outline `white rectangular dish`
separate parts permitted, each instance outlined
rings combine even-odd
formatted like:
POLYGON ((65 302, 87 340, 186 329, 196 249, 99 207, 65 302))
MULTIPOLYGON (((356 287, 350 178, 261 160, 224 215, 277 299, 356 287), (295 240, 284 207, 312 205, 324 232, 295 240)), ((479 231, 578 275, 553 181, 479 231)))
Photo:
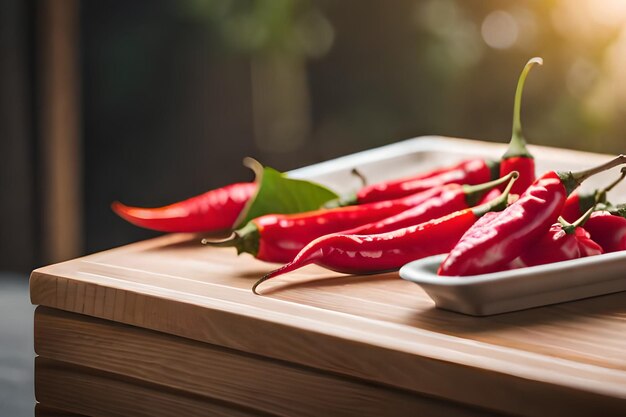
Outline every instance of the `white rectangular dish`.
POLYGON ((439 255, 415 261, 404 266, 400 271, 400 275, 403 279, 419 284, 439 308, 475 316, 484 316, 520 310, 618 292, 626 290, 626 252, 619 252, 556 263, 481 275, 462 277, 452 277, 438 276, 436 272, 446 255, 439 255))
MULTIPOLYGON (((453 278, 436 276, 436 270, 443 257, 439 256, 410 263, 399 272, 402 277, 421 286, 439 308, 476 316, 490 315, 607 294, 626 290, 626 253, 615 253, 560 263, 472 277, 453 278)), ((356 166, 372 182, 407 175, 457 161, 469 157, 483 157, 498 160, 506 148, 503 144, 429 136, 413 139, 351 155, 290 172, 289 176, 313 179, 341 191, 352 191, 358 187, 358 180, 349 173, 356 166)), ((538 175, 546 170, 578 170, 587 168, 610 160, 614 156, 536 146, 529 147, 535 157, 538 175)), ((618 168, 590 178, 580 189, 588 190, 604 186, 617 177, 618 168)), ((626 184, 622 183, 609 193, 609 199, 617 203, 626 203, 626 184)))

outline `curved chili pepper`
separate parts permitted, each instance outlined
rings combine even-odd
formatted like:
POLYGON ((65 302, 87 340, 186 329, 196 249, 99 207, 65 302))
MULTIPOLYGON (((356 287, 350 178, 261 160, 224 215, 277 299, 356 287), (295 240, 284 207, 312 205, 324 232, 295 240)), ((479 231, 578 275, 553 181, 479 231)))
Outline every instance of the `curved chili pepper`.
POLYGON ((476 186, 470 186, 451 184, 435 187, 420 193, 394 200, 286 215, 280 214, 270 214, 254 219, 230 238, 222 241, 213 241, 206 239, 202 243, 214 246, 233 246, 237 248, 238 253, 246 252, 263 261, 285 263, 291 261, 303 247, 316 238, 329 234, 355 228, 364 230, 361 234, 369 233, 366 229, 394 230, 409 225, 417 224, 455 211, 472 205, 489 189, 509 180, 510 175, 502 179, 476 186), (389 222, 384 221, 391 217, 389 222))
POLYGON ((592 239, 599 244, 606 253, 626 250, 626 207, 622 207, 620 211, 602 211, 594 212, 586 223, 585 228, 589 233, 592 239))
POLYGON ((503 193, 495 187, 507 183, 514 175, 512 172, 499 179, 482 184, 470 186, 453 184, 449 185, 449 189, 436 198, 432 198, 414 207, 395 215, 373 223, 367 224, 351 229, 342 231, 341 234, 375 234, 387 232, 415 225, 444 216, 448 214, 491 201, 503 193), (483 202, 484 195, 492 193, 493 190, 499 193, 491 199, 483 202))
POLYGON ((257 295, 257 287, 266 280, 295 270, 309 264, 313 263, 338 272, 353 274, 368 274, 384 272, 398 269, 410 261, 446 252, 452 248, 464 232, 482 216, 494 210, 501 210, 506 206, 509 190, 517 177, 517 173, 513 173, 503 195, 488 204, 455 212, 446 216, 416 225, 385 233, 364 235, 337 233, 324 236, 314 240, 304 247, 290 263, 265 275, 253 285, 252 290, 257 295))
POLYGON ((362 188, 354 195, 345 197, 341 200, 340 205, 361 204, 398 198, 426 190, 436 186, 448 184, 463 184, 474 185, 486 182, 499 177, 499 163, 480 159, 469 159, 454 165, 418 175, 370 185, 362 188))
POLYGON ((561 215, 566 221, 571 222, 583 215, 588 209, 596 205, 596 202, 602 203, 606 203, 606 194, 623 180, 626 175, 626 167, 622 168, 620 177, 603 189, 598 189, 590 193, 580 193, 574 192, 568 197, 562 210, 561 215))
POLYGON ((247 183, 237 183, 209 191, 200 195, 169 205, 157 208, 144 208, 127 206, 119 202, 113 202, 112 207, 113 211, 127 221, 137 226, 163 232, 202 232, 226 230, 231 228, 248 201, 255 193, 257 189, 257 184, 253 182, 247 183))
POLYGON ((463 236, 438 269, 438 275, 454 276, 477 275, 501 270, 507 264, 522 254, 525 249, 536 242, 558 218, 568 195, 590 176, 626 162, 626 156, 621 155, 611 161, 595 168, 575 173, 549 171, 534 182, 518 200, 488 222, 471 228, 463 236))
POLYGON ((548 232, 543 235, 537 242, 527 249, 504 269, 510 269, 547 264, 597 255, 604 253, 603 248, 590 237, 590 233, 582 227, 588 220, 594 209, 593 205, 584 215, 571 224, 560 218, 559 221, 551 226, 548 232))
POLYGON ((460 186, 455 184, 435 187, 428 190, 398 199, 371 203, 355 206, 339 207, 331 209, 324 209, 294 214, 270 214, 253 219, 244 227, 234 232, 229 239, 218 241, 203 239, 203 243, 211 246, 226 247, 235 247, 239 254, 244 252, 252 254, 255 258, 268 262, 286 263, 292 260, 303 247, 313 240, 321 236, 367 224, 389 217, 426 202, 460 186))
POLYGON ((502 157, 500 164, 500 176, 503 176, 512 171, 518 171, 520 176, 511 193, 521 195, 535 180, 535 165, 534 158, 528 150, 526 146, 526 142, 522 133, 520 113, 521 115, 521 101, 524 84, 528 74, 535 64, 542 65, 544 61, 540 58, 536 57, 529 60, 525 66, 519 78, 515 94, 512 136, 507 150, 502 157))

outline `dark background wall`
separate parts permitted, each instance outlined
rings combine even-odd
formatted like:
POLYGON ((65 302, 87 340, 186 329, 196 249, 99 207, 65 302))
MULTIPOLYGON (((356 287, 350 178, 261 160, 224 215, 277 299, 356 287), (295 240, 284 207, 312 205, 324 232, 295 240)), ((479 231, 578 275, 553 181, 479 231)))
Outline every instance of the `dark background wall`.
POLYGON ((0 268, 25 269, 37 262, 38 254, 34 244, 39 223, 35 208, 36 200, 35 180, 36 170, 35 143, 34 139, 35 127, 32 96, 33 92, 32 17, 32 8, 28 1, 9 0, 0 2, 0 243, 0 268))
POLYGON ((152 206, 164 205, 234 181, 249 178, 248 171, 240 165, 243 156, 255 154, 251 123, 249 64, 243 56, 212 54, 211 38, 206 30, 181 18, 174 2, 153 1, 114 2, 87 2, 82 5, 82 54, 84 114, 85 158, 86 250, 89 252, 156 235, 124 223, 112 213, 109 207, 112 201, 119 200, 129 204, 152 206))

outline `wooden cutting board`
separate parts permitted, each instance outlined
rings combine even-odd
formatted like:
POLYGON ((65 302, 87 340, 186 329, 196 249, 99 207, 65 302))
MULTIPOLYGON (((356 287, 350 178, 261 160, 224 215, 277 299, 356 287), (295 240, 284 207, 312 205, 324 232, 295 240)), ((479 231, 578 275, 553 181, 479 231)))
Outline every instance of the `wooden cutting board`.
MULTIPOLYGON (((439 310, 418 286, 400 279, 396 273, 367 276, 345 276, 312 266, 265 283, 262 297, 251 294, 251 283, 274 267, 244 255, 237 257, 233 250, 202 247, 196 235, 173 234, 36 270, 31 277, 32 303, 168 334, 350 378, 505 413, 528 415, 621 415, 626 409, 626 292, 564 304, 484 318, 471 317, 439 310)), ((431 138, 415 140, 293 172, 294 176, 310 177, 346 190, 353 186, 348 171, 356 165, 377 181, 395 165, 394 175, 452 161, 468 155, 499 156, 502 146, 470 141, 431 138)), ((533 147, 539 167, 577 168, 606 161, 608 156, 533 147)), ((626 191, 622 185, 612 194, 626 202, 626 191)), ((610 181, 610 175, 595 180, 595 185, 610 181)))
POLYGON ((490 416, 494 414, 461 405, 306 367, 153 331, 39 306, 35 315, 35 351, 39 356, 36 362, 37 384, 41 402, 61 409, 104 417, 136 415, 139 408, 152 417, 171 415, 171 407, 186 408, 185 416, 206 416, 209 405, 213 407, 212 416, 223 410, 253 410, 264 415, 314 417, 327 415, 372 417, 428 415, 434 417, 460 416, 467 417, 490 416), (185 393, 176 397, 162 397, 161 392, 185 393), (106 395, 102 395, 101 384, 107 384, 106 395))

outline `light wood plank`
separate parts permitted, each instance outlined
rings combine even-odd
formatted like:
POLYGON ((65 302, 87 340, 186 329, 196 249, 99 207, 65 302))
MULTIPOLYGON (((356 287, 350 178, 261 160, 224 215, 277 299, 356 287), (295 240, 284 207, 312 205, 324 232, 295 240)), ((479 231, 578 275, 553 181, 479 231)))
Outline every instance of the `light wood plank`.
MULTIPOLYGON (((626 394, 626 293, 486 318, 474 318, 435 309, 429 298, 415 285, 398 279, 397 274, 345 277, 313 266, 266 283, 263 298, 250 293, 251 283, 273 267, 226 249, 211 249, 199 246, 197 235, 170 235, 38 270, 31 277, 31 296, 33 303, 107 319, 353 377, 494 410, 529 415, 560 414, 565 406, 571 414, 597 406, 609 413, 625 408, 626 394), (95 294, 94 298, 82 298, 81 294, 95 294), (78 287, 69 290, 69 282, 78 287)), ((602 155, 549 151, 537 153, 539 165, 570 166, 574 163, 588 165, 608 159, 602 155)), ((404 162, 459 159, 464 141, 439 141, 440 152, 432 142, 420 157, 408 155, 404 162)), ((473 152, 494 155, 502 148, 470 141, 473 152)), ((626 189, 622 186, 615 195, 626 197, 626 189)), ((331 175, 319 168, 320 178, 331 175)))
POLYGON ((161 389, 149 384, 140 384, 130 379, 119 378, 114 375, 39 357, 35 361, 35 383, 37 400, 52 408, 95 417, 118 417, 135 416, 139 417, 184 416, 201 416, 246 417, 267 415, 217 402, 204 398, 161 389))
POLYGON ((162 386, 214 398, 280 416, 318 416, 322 415, 345 416, 379 416, 383 415, 412 416, 416 414, 435 416, 483 416, 495 414, 466 408, 459 405, 408 393, 277 361, 270 361, 263 358, 173 336, 52 309, 39 307, 35 316, 35 350, 40 356, 150 382, 162 386))

